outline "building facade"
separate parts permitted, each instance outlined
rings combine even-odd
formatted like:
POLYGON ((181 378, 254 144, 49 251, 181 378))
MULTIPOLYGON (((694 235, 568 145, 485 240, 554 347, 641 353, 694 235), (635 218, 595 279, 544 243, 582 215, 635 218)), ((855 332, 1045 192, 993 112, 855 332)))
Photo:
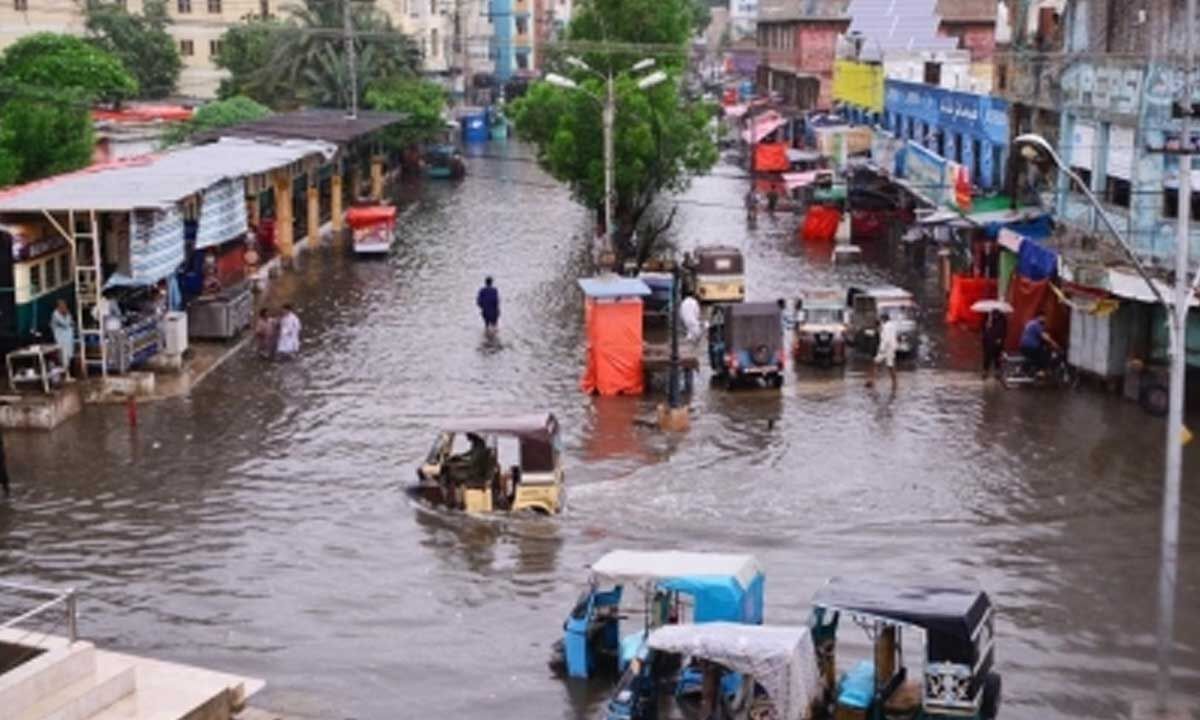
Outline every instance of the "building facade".
POLYGON ((757 71, 757 88, 760 93, 777 95, 783 105, 798 109, 829 108, 832 102, 833 72, 839 38, 849 27, 848 0, 809 0, 802 5, 799 1, 763 0, 759 12, 756 37, 759 60, 757 71))
MULTIPOLYGON (((1173 156, 1151 150, 1179 137, 1182 122, 1172 114, 1172 104, 1183 100, 1185 76, 1180 51, 1187 21, 1184 0, 1155 0, 1138 5, 1087 0, 1051 4, 1024 0, 1015 7, 1012 44, 997 57, 997 80, 1001 94, 1014 100, 1013 133, 1038 132, 1056 147, 1061 158, 1079 175, 1146 262, 1168 265, 1175 252, 1179 161, 1173 156)), ((1052 197, 1058 217, 1072 232, 1099 237, 1105 233, 1093 208, 1062 174, 1057 174, 1052 197)), ((1190 236, 1193 265, 1200 259, 1200 228, 1190 236)), ((1200 87, 1194 87, 1192 103, 1200 103, 1200 87)), ((1200 217, 1200 203, 1193 201, 1193 216, 1200 217)))
POLYGON ((727 15, 729 25, 731 42, 735 42, 741 39, 755 37, 760 11, 760 0, 729 0, 727 15))

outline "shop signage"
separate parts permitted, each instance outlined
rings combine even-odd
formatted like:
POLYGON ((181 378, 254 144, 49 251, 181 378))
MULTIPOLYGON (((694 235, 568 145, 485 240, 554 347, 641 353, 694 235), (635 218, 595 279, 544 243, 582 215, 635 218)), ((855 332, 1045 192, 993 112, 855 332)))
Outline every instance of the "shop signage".
POLYGON ((947 163, 945 159, 915 143, 908 143, 905 157, 905 177, 918 193, 922 194, 933 202, 939 204, 943 203, 947 197, 946 173, 947 163))
POLYGON ((832 93, 834 100, 845 103, 876 113, 882 112, 884 103, 884 77, 882 65, 845 60, 837 60, 834 67, 834 77, 832 93))
POLYGON ((1008 105, 1006 101, 989 96, 954 91, 907 82, 888 80, 886 84, 885 105, 888 112, 904 115, 920 120, 933 127, 948 129, 999 145, 1008 144, 1008 105))

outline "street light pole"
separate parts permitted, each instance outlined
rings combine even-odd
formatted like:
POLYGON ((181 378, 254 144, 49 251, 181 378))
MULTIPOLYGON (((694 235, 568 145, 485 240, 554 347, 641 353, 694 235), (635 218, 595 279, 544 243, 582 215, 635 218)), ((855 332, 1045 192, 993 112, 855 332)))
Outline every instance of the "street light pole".
MULTIPOLYGON (((1189 296, 1191 291, 1188 275, 1188 255, 1190 239, 1191 181, 1190 131, 1191 93, 1190 74, 1193 61, 1192 24, 1189 20, 1187 32, 1188 49, 1186 93, 1182 143, 1185 150, 1179 156, 1178 216, 1175 279, 1173 302, 1167 300, 1143 267, 1132 247, 1115 226, 1088 186, 1062 160, 1044 138, 1029 133, 1014 139, 1014 145, 1032 145, 1047 155, 1064 174, 1079 187, 1105 226, 1116 239, 1167 315, 1170 363, 1169 399, 1163 489, 1163 511, 1160 565, 1157 646, 1156 711, 1164 717, 1169 711, 1170 679, 1170 659, 1173 642, 1178 556, 1178 543, 1183 434, 1183 407, 1185 395, 1186 334, 1189 296)), ((1187 0, 1189 17, 1194 18, 1196 0, 1187 0)))
POLYGON ((613 199, 614 167, 615 162, 614 153, 614 138, 615 100, 614 79, 610 69, 606 82, 606 98, 603 110, 603 133, 604 155, 605 191, 604 213, 606 249, 612 249, 613 227, 613 199))
POLYGON ((354 30, 350 0, 342 0, 344 32, 344 41, 347 57, 350 92, 350 104, 348 118, 353 119, 357 118, 358 108, 357 67, 356 51, 354 41, 354 30))
POLYGON ((1174 307, 1165 309, 1173 314, 1170 356, 1170 373, 1161 546, 1157 651, 1158 673, 1156 687, 1156 706, 1161 716, 1168 712, 1171 682, 1171 655, 1174 633, 1183 438, 1183 414, 1185 397, 1188 300, 1191 289, 1188 280, 1189 260, 1192 170, 1191 144, 1192 82, 1195 60, 1193 31, 1196 13, 1196 0, 1187 0, 1186 42, 1183 91, 1182 152, 1179 156, 1179 167, 1174 307))

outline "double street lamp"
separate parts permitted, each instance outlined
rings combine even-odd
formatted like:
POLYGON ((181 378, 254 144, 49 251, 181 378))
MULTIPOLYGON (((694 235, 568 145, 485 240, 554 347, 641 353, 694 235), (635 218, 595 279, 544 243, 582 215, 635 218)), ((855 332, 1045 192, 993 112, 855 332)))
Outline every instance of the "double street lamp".
MULTIPOLYGON (((603 109, 603 129, 605 192, 604 215, 606 240, 611 244, 612 230, 614 167, 615 162, 613 146, 614 124, 616 108, 615 81, 611 68, 607 75, 593 69, 579 58, 571 56, 564 60, 571 66, 596 76, 606 83, 606 95, 604 99, 586 90, 573 80, 564 76, 549 72, 545 77, 545 81, 554 86, 579 91, 596 101, 603 109)), ((668 75, 659 69, 637 80, 637 88, 645 90, 667 81, 668 75)), ((656 61, 650 57, 636 62, 630 69, 635 72, 640 72, 654 67, 656 61)))
MULTIPOLYGON (((1177 574, 1182 458, 1184 435, 1183 415, 1185 395, 1187 322, 1189 302, 1200 280, 1200 274, 1189 284, 1189 258, 1191 198, 1191 158, 1186 152, 1180 155, 1178 217, 1176 244, 1174 297, 1169 301, 1148 274, 1128 241, 1116 227, 1087 184, 1067 165, 1042 136, 1033 133, 1016 137, 1013 144, 1034 157, 1039 154, 1047 158, 1079 188, 1106 228, 1115 238, 1168 316, 1170 372, 1160 565, 1156 700, 1157 709, 1161 714, 1167 712, 1170 690, 1170 658, 1173 641, 1177 574)), ((1184 142, 1190 146, 1189 127, 1184 121, 1184 142)))

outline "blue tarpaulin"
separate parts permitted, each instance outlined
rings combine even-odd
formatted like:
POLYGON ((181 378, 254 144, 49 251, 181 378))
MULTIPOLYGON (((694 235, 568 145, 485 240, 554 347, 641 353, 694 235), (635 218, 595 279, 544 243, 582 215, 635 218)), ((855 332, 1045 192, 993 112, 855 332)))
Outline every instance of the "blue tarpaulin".
POLYGON ((1057 274, 1057 256, 1054 252, 1043 247, 1035 242, 1031 238, 1026 237, 1020 248, 1018 255, 1017 272, 1021 275, 1033 281, 1040 281, 1051 277, 1057 274))
POLYGON ((1002 229, 1008 229, 1024 237, 1039 240, 1049 237, 1053 230, 1051 217, 1047 215, 1042 215, 1033 219, 1013 222, 991 222, 983 225, 983 230, 989 238, 996 239, 1002 229))

